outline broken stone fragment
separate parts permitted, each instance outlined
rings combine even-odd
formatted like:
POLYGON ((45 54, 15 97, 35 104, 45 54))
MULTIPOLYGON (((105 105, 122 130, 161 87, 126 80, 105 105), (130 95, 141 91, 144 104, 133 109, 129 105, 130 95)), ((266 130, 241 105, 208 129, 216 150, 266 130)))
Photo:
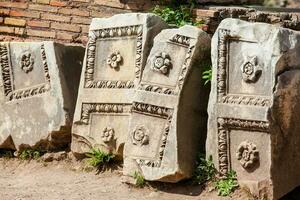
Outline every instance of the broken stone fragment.
POLYGON ((201 75, 209 63, 210 38, 204 31, 192 26, 185 26, 178 29, 170 29, 164 30, 155 37, 154 44, 149 55, 142 79, 133 98, 133 104, 131 108, 131 116, 128 134, 124 150, 124 167, 123 171, 124 175, 129 176, 137 172, 143 175, 146 180, 154 181, 173 182, 177 182, 183 179, 191 177, 195 164, 197 153, 205 148, 206 125, 207 119, 206 111, 208 99, 208 87, 205 87, 201 75))
POLYGON ((73 135, 72 140, 72 151, 78 156, 87 152, 92 148, 95 148, 115 154, 122 158, 124 143, 128 133, 130 110, 132 103, 132 98, 137 85, 140 81, 145 64, 148 55, 154 38, 160 31, 169 26, 159 17, 152 14, 133 13, 116 15, 110 18, 101 19, 97 18, 93 19, 90 27, 89 36, 81 78, 80 86, 73 127, 72 131, 73 135))
POLYGON ((0 45, 0 142, 0 148, 19 150, 26 148, 41 148, 50 150, 67 147, 70 143, 71 139, 71 128, 78 88, 81 69, 81 60, 85 51, 82 47, 68 46, 51 42, 2 42, 0 45))
POLYGON ((210 95, 208 111, 209 116, 206 152, 207 156, 212 155, 215 165, 223 176, 231 170, 236 171, 239 184, 248 187, 253 194, 262 198, 273 199, 278 199, 300 185, 300 122, 300 34, 295 31, 262 23, 250 23, 235 19, 226 19, 221 23, 213 37, 212 44, 212 60, 213 64, 212 87, 210 95))

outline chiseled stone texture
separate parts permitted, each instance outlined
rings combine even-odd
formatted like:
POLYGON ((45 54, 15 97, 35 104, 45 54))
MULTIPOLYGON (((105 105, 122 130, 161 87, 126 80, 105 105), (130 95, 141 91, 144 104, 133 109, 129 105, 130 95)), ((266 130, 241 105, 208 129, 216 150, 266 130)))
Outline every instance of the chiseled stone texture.
POLYGON ((196 1, 200 4, 220 4, 224 5, 231 4, 231 5, 233 4, 237 5, 244 4, 249 4, 247 5, 252 4, 263 4, 264 2, 264 0, 198 0, 196 1))
POLYGON ((66 46, 51 42, 2 42, 0 45, 0 142, 0 148, 6 148, 19 150, 23 148, 34 147, 32 148, 56 149, 63 148, 69 145, 71 140, 71 127, 75 106, 81 70, 81 60, 84 54, 84 50, 82 47, 66 46))
POLYGON ((208 91, 209 87, 204 85, 201 75, 205 67, 209 66, 210 38, 205 32, 195 27, 187 26, 177 29, 170 29, 164 30, 155 38, 154 45, 148 58, 141 82, 135 95, 133 104, 128 137, 125 144, 124 157, 124 175, 132 175, 135 171, 139 171, 148 180, 152 181, 177 182, 191 176, 195 165, 196 157, 198 152, 205 149, 206 124, 207 120, 206 110, 209 95, 208 91))
POLYGON ((287 193, 300 184, 300 114, 300 34, 295 31, 262 23, 250 23, 235 19, 227 19, 222 21, 215 34, 212 41, 212 54, 213 68, 212 87, 208 110, 209 117, 207 142, 206 149, 207 155, 212 155, 216 166, 223 175, 230 170, 236 171, 240 184, 248 186, 253 194, 270 199, 277 199, 287 193))
POLYGON ((86 51, 81 79, 72 132, 73 133, 71 149, 77 155, 87 152, 91 148, 98 148, 102 150, 111 152, 121 157, 123 153, 124 144, 128 130, 130 110, 135 89, 140 80, 144 66, 155 36, 168 25, 158 16, 151 14, 134 13, 116 15, 110 18, 102 19, 97 18, 93 19, 90 27, 89 38, 86 51))

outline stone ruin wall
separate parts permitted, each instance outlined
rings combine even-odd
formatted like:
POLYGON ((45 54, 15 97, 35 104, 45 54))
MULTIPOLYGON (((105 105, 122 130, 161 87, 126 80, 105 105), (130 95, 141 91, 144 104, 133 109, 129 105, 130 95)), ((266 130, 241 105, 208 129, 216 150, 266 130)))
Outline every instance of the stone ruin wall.
MULTIPOLYGON (((122 1, 124 0, 74 0, 70 1, 60 0, 19 0, 17 1, 3 0, 0 3, 0 41, 41 41, 48 40, 66 43, 76 43, 85 45, 87 41, 88 29, 92 18, 99 17, 99 18, 112 16, 116 14, 131 12, 148 11, 155 5, 159 4, 160 1, 132 0, 122 1)), ((205 25, 201 28, 212 34, 216 29, 222 19, 230 17, 243 19, 249 21, 256 21, 276 24, 296 30, 300 30, 299 19, 300 15, 289 10, 282 11, 277 9, 266 11, 261 11, 258 9, 243 7, 220 7, 205 5, 194 10, 195 20, 204 21, 205 25)), ((298 1, 288 1, 287 7, 300 7, 298 1)))

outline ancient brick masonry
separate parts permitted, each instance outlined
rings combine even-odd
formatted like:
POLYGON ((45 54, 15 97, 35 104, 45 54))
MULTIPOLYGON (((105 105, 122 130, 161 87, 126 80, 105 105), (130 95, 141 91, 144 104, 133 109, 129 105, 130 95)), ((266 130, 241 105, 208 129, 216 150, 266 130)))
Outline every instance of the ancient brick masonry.
POLYGON ((236 171, 240 185, 248 186, 253 194, 270 199, 277 199, 300 185, 300 151, 299 120, 300 98, 299 94, 300 80, 300 62, 299 58, 300 50, 300 36, 298 32, 263 23, 250 23, 235 19, 225 19, 221 23, 213 37, 212 46, 213 78, 208 110, 209 115, 208 132, 206 149, 207 155, 213 155, 213 159, 218 170, 224 175, 231 170, 236 171))

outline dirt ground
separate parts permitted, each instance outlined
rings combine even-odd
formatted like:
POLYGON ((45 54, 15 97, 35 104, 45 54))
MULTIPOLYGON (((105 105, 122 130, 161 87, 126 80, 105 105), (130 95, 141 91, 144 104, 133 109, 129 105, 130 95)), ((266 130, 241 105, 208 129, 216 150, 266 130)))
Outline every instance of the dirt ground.
POLYGON ((3 200, 145 200, 222 200, 229 200, 227 199, 243 200, 252 199, 246 191, 239 189, 234 192, 230 197, 218 197, 217 192, 213 190, 213 186, 194 186, 189 182, 184 182, 176 184, 152 183, 143 188, 137 188, 121 182, 122 173, 121 172, 121 167, 103 172, 99 173, 92 171, 88 172, 83 170, 84 163, 75 161, 69 158, 59 161, 46 162, 42 159, 29 161, 24 161, 14 158, 0 158, 0 199, 3 200))

